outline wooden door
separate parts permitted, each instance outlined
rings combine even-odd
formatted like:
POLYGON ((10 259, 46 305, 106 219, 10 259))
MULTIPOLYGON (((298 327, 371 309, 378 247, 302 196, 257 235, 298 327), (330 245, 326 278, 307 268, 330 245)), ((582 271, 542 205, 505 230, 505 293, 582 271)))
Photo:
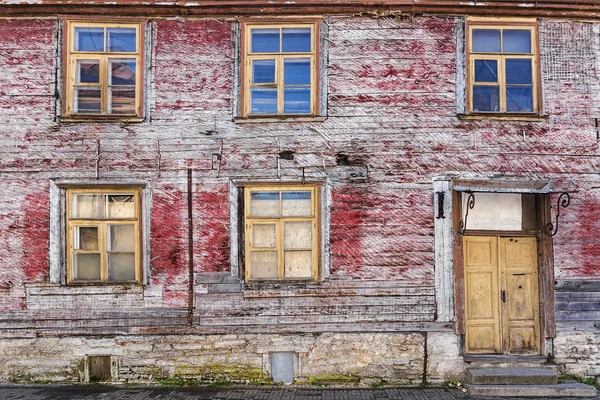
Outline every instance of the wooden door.
POLYGON ((466 337, 465 345, 467 353, 502 354, 539 354, 540 342, 538 280, 536 239, 531 237, 465 236, 463 240, 466 337))

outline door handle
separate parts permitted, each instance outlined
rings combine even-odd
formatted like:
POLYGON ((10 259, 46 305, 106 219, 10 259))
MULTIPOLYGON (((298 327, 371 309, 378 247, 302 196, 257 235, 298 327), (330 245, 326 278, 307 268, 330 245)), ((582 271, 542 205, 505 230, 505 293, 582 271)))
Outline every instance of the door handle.
POLYGON ((506 292, 505 290, 501 290, 501 298, 502 302, 506 303, 506 292))

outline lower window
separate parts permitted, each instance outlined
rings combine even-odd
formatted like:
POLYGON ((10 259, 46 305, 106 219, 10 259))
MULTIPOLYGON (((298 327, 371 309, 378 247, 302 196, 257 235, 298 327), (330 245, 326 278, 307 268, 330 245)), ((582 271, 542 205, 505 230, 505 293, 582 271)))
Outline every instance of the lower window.
POLYGON ((319 241, 318 236, 318 224, 319 216, 317 204, 318 187, 314 185, 300 185, 296 186, 245 187, 244 209, 245 227, 245 275, 246 281, 318 280, 319 241))
POLYGON ((140 259, 139 189, 120 189, 67 189, 67 278, 69 283, 102 282, 141 282, 140 259))

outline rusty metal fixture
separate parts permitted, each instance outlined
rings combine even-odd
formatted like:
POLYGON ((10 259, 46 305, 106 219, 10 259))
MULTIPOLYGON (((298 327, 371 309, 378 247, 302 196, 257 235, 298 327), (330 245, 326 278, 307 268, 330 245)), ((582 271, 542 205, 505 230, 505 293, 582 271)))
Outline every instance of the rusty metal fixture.
POLYGON ((555 220, 555 225, 551 222, 546 225, 545 233, 551 237, 555 236, 557 234, 559 225, 558 223, 560 215, 560 207, 567 208, 570 204, 570 195, 566 192, 562 192, 558 198, 557 203, 557 212, 555 220))
POLYGON ((437 191, 436 193, 437 197, 437 219, 445 219, 444 210, 445 192, 441 191, 437 191))
POLYGON ((460 221, 460 223, 458 231, 459 234, 464 235, 466 229, 469 210, 473 209, 475 204, 475 200, 474 193, 470 192, 466 192, 470 194, 467 200, 467 206, 465 215, 464 219, 460 221))

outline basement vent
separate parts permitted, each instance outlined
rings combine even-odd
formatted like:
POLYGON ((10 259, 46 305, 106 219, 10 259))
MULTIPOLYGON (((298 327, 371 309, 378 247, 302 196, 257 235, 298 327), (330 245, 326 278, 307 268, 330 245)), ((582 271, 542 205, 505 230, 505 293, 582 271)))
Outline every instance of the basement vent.
POLYGON ((295 354, 292 352, 276 352, 271 354, 271 376, 274 383, 280 383, 289 384, 293 383, 294 377, 294 360, 295 354))
POLYGON ((111 356, 88 356, 87 360, 89 371, 89 382, 103 382, 110 381, 112 377, 111 372, 111 356))

